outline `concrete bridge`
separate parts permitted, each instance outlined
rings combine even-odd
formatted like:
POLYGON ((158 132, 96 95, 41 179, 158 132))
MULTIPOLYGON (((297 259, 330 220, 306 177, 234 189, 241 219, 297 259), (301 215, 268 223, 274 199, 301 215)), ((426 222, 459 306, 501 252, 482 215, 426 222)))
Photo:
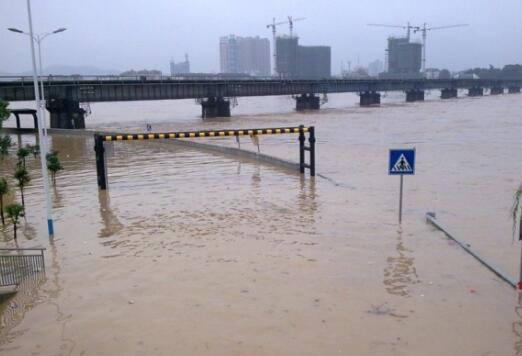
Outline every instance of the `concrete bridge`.
MULTIPOLYGON (((206 79, 181 79, 169 77, 119 77, 115 76, 89 77, 74 76, 66 77, 43 76, 46 105, 51 115, 51 128, 85 128, 84 111, 80 106, 81 102, 132 101, 178 99, 196 99, 201 105, 203 118, 230 116, 230 98, 256 96, 292 95, 296 101, 296 110, 317 110, 320 106, 319 94, 354 92, 360 94, 360 106, 380 105, 380 92, 391 91, 402 91, 406 93, 406 101, 411 102, 424 100, 424 90, 441 89, 441 99, 456 98, 458 89, 468 89, 468 96, 480 96, 484 94, 484 89, 490 89, 490 94, 503 94, 507 88, 509 93, 519 93, 522 86, 522 79, 364 79, 360 80, 346 79, 300 80, 262 79, 236 79, 230 80, 210 78, 206 79)), ((30 77, 0 77, 0 98, 10 101, 25 101, 34 100, 33 83, 30 77)))

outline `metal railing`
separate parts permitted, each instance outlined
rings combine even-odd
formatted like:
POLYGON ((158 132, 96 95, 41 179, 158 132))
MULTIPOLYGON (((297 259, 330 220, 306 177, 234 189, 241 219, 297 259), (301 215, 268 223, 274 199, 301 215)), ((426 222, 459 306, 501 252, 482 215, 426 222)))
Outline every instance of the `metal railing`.
POLYGON ((45 248, 0 248, 0 286, 18 285, 26 277, 35 275, 39 272, 43 272, 45 268, 44 257, 44 252, 45 248))

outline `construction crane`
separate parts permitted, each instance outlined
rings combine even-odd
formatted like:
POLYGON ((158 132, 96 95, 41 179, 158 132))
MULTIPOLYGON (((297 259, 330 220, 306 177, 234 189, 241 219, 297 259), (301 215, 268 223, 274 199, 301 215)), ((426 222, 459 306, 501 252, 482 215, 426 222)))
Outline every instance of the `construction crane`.
POLYGON ((470 26, 467 24, 461 24, 444 26, 434 27, 427 27, 427 26, 426 22, 421 26, 415 26, 413 27, 413 31, 414 33, 421 32, 422 34, 422 43, 423 47, 422 60, 422 72, 425 72, 426 68, 426 45, 427 33, 428 31, 446 29, 459 27, 463 27, 470 26))
POLYGON ((307 18, 298 18, 294 19, 290 16, 288 16, 289 29, 290 37, 293 37, 293 26, 294 22, 305 20, 307 18))
POLYGON ((273 62, 274 70, 274 74, 277 74, 277 68, 276 37, 276 27, 280 25, 289 24, 290 30, 290 35, 292 38, 293 34, 293 23, 299 21, 306 19, 304 18, 300 18, 294 19, 290 16, 288 16, 288 21, 276 22, 276 21, 274 17, 273 20, 271 24, 266 25, 266 28, 270 28, 272 29, 273 41, 273 50, 274 64, 273 62))
POLYGON ((273 41, 273 70, 274 74, 277 74, 277 62, 276 64, 277 59, 276 48, 276 27, 287 23, 287 21, 281 22, 276 22, 275 18, 273 18, 273 20, 271 24, 266 25, 266 28, 270 28, 272 29, 273 41))
POLYGON ((399 28, 406 29, 407 31, 407 35, 408 43, 410 40, 411 30, 413 30, 417 27, 413 26, 411 26, 409 22, 408 22, 406 26, 400 25, 395 25, 377 24, 367 24, 368 26, 381 27, 399 28))
POLYGON ((426 68, 426 45, 427 33, 428 31, 444 29, 469 26, 468 24, 461 24, 445 26, 435 27, 427 27, 427 24, 425 23, 421 26, 413 26, 408 22, 406 26, 396 25, 372 24, 368 24, 368 26, 398 28, 402 28, 407 30, 407 36, 408 42, 410 41, 410 37, 412 29, 414 34, 418 32, 422 32, 422 72, 425 72, 426 68))

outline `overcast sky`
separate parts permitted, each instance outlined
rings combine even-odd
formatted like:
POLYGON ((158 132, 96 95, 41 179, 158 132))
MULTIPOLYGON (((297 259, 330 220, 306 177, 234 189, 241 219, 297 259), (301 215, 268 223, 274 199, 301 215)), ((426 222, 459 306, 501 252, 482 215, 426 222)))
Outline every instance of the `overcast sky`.
MULTIPOLYGON (((99 68, 119 70, 153 68, 168 72, 170 58, 181 61, 185 53, 189 53, 193 72, 217 72, 219 68, 219 37, 228 34, 271 37, 271 31, 265 27, 272 19, 283 20, 289 15, 307 18, 294 24, 302 45, 328 45, 332 47, 332 71, 339 72, 341 61, 365 64, 376 59, 384 60, 386 40, 389 34, 402 35, 402 30, 366 26, 366 23, 405 24, 409 21, 416 25, 425 22, 433 26, 467 23, 470 27, 429 32, 427 50, 428 66, 455 70, 478 66, 501 66, 507 63, 522 63, 522 0, 383 0, 361 1, 335 0, 265 0, 259 1, 238 0, 32 0, 34 32, 42 33, 66 26, 67 31, 45 39, 42 46, 44 65, 94 66, 99 68)), ((0 0, 0 72, 21 72, 31 69, 29 45, 25 36, 7 31, 8 26, 28 30, 26 0, 0 0)), ((280 26, 279 33, 288 33, 288 26, 280 26)))

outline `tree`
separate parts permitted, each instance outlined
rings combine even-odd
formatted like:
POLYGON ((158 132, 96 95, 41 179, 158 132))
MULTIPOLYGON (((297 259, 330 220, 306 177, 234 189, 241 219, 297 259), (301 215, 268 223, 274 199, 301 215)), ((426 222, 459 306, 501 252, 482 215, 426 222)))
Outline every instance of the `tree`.
POLYGON ((7 135, 2 135, 4 136, 0 136, 0 155, 7 155, 9 147, 11 147, 12 144, 11 137, 7 135))
POLYGON ((18 181, 18 185, 20 189, 21 195, 22 205, 25 209, 24 194, 24 188, 30 181, 30 177, 25 167, 18 167, 15 172, 14 178, 18 181))
POLYGON ((14 238, 16 241, 17 237, 17 227, 19 220, 19 218, 22 214, 24 210, 24 206, 17 203, 13 203, 8 205, 7 205, 5 210, 8 216, 11 220, 13 224, 14 228, 14 238))
POLYGON ((63 167, 60 162, 58 156, 55 154, 49 154, 47 157, 47 167, 50 172, 51 172, 51 176, 53 183, 53 185, 56 185, 56 175, 58 171, 63 169, 63 167))
POLYGON ((522 79, 522 65, 518 64, 510 64, 512 65, 507 65, 502 68, 501 74, 502 78, 507 79, 522 79))
POLYGON ((19 160, 18 165, 23 167, 24 169, 26 166, 26 158, 30 153, 30 151, 26 148, 20 147, 17 152, 17 156, 19 160))
POLYGON ((39 153, 40 153, 40 149, 39 145, 35 144, 36 145, 27 144, 26 147, 27 150, 36 158, 39 153))
MULTIPOLYGON (((5 101, 0 98, 0 130, 3 126, 3 121, 7 120, 10 116, 10 112, 8 108, 9 103, 5 101)), ((11 140, 10 136, 6 135, 0 135, 0 153, 1 155, 5 155, 8 153, 8 149, 11 145, 11 140)))
POLYGON ((10 112, 8 109, 8 107, 9 103, 0 98, 0 128, 2 128, 2 123, 9 118, 10 114, 10 112))
POLYGON ((8 193, 9 189, 7 182, 5 178, 0 178, 0 216, 2 223, 2 225, 5 225, 4 211, 3 202, 3 197, 8 193))
POLYGON ((439 73, 439 79, 451 79, 452 76, 450 71, 446 69, 442 69, 439 73))

